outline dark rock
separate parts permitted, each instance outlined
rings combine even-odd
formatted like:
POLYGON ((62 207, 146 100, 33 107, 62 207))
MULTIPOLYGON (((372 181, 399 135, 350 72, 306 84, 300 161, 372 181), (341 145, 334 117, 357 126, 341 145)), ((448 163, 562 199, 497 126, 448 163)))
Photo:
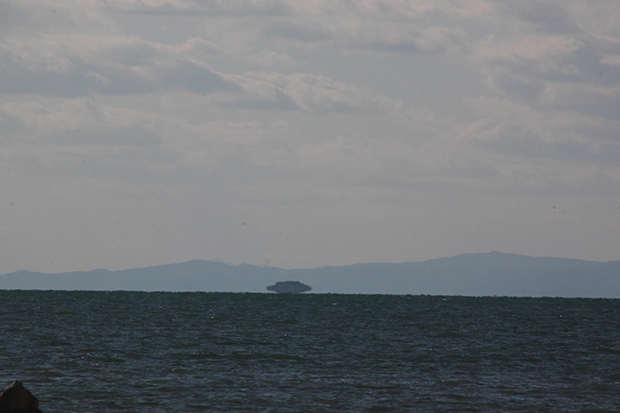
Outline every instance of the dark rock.
POLYGON ((301 293, 312 290, 311 287, 298 281, 285 281, 283 282, 276 282, 276 284, 267 287, 267 291, 274 291, 278 293, 301 293))
POLYGON ((23 387, 22 383, 18 381, 14 381, 13 383, 0 392, 0 413, 43 413, 38 408, 39 404, 39 400, 23 387))

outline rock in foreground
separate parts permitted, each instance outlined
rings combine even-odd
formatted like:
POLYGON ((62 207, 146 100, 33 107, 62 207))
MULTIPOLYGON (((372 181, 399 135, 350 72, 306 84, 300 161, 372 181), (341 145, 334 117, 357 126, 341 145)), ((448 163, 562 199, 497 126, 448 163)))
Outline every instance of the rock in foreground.
POLYGON ((301 293, 313 290, 310 286, 297 281, 285 281, 283 282, 276 282, 276 284, 267 287, 267 291, 273 291, 279 293, 301 293))
POLYGON ((39 400, 23 387, 22 383, 18 381, 14 381, 13 383, 0 392, 0 413, 43 413, 38 408, 39 404, 39 400))

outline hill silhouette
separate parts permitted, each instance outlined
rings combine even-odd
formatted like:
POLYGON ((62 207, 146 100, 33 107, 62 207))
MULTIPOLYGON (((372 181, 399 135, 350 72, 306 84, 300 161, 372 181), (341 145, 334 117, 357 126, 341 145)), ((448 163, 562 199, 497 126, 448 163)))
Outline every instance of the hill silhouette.
POLYGON ((620 298, 620 261, 599 262, 560 258, 525 256, 494 251, 489 253, 464 254, 452 257, 405 263, 374 263, 307 269, 292 269, 244 264, 238 266, 216 261, 196 260, 182 263, 115 271, 99 269, 93 271, 52 274, 18 271, 0 276, 0 289, 53 290, 118 290, 165 291, 266 292, 266 287, 278 281, 295 280, 311 286, 314 293, 411 294, 488 296, 539 296, 620 298))

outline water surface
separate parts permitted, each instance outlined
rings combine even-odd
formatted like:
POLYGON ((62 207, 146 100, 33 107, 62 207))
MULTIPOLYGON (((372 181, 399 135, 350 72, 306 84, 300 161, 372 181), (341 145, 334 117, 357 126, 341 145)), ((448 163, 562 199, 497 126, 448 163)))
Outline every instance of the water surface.
POLYGON ((0 291, 0 388, 19 378, 39 399, 43 413, 90 412, 202 412, 215 411, 288 412, 360 411, 497 412, 620 412, 620 300, 581 299, 359 295, 286 295, 263 294, 18 291, 0 291))

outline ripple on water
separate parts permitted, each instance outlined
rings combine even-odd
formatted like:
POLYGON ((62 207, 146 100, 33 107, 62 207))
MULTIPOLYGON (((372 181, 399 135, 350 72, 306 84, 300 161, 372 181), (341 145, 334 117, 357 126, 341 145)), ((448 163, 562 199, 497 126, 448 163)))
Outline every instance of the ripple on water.
POLYGON ((604 412, 619 411, 617 366, 620 342, 617 326, 620 300, 479 298, 456 297, 323 295, 289 296, 250 294, 0 291, 0 321, 4 327, 0 344, 0 376, 6 385, 18 378, 40 399, 44 412, 94 412, 317 411, 456 411, 579 411, 604 412))

